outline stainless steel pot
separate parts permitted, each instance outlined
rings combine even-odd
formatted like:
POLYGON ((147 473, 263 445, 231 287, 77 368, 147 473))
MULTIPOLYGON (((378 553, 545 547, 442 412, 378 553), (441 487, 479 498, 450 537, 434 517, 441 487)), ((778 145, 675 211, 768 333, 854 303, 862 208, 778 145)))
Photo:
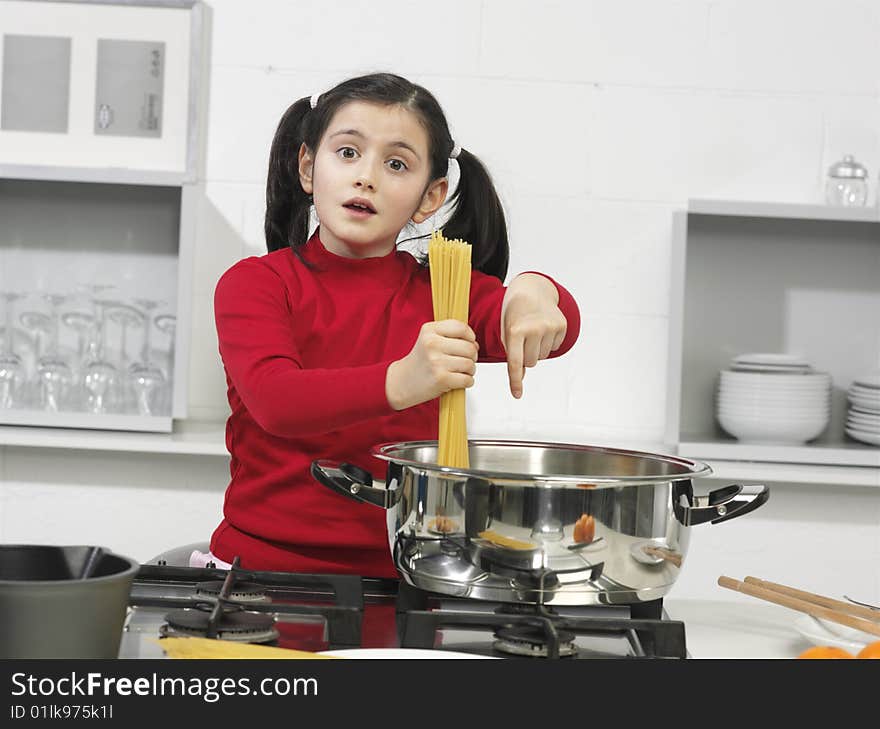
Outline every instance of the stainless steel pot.
POLYGON ((347 463, 313 461, 311 472, 320 483, 341 494, 386 509, 390 549, 402 577, 415 587, 443 594, 495 601, 567 605, 628 604, 665 596, 677 578, 686 558, 691 525, 723 522, 757 509, 770 496, 767 486, 727 486, 700 497, 694 495, 692 480, 712 473, 706 464, 664 455, 579 445, 491 440, 469 441, 470 469, 453 469, 436 465, 437 441, 389 443, 376 446, 372 454, 388 462, 385 488, 376 488, 368 471, 347 463))
POLYGON ((99 547, 84 546, 0 545, 0 658, 117 658, 132 583, 139 568, 138 562, 99 547))

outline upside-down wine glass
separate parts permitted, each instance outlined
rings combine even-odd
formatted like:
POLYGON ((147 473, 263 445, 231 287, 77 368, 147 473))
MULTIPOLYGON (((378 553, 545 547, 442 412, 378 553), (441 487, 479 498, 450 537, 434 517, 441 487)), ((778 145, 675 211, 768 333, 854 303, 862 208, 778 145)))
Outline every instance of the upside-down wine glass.
POLYGON ((167 382, 165 387, 166 397, 164 404, 166 411, 170 413, 173 388, 173 383, 175 363, 176 327, 176 316, 171 314, 163 314, 155 317, 154 324, 158 330, 169 336, 169 342, 166 356, 167 358, 167 364, 165 369, 167 382))
POLYGON ((77 363, 80 367, 84 362, 86 355, 86 346, 92 335, 96 320, 94 315, 83 311, 68 311, 61 315, 61 320, 64 325, 74 330, 77 334, 77 363))
POLYGON ((165 376, 162 369, 153 361, 151 336, 152 322, 152 312, 164 302, 156 300, 143 298, 134 299, 134 303, 143 309, 145 318, 144 336, 140 359, 129 368, 129 375, 137 395, 138 410, 141 415, 154 415, 154 408, 152 402, 154 393, 165 381, 165 376))
POLYGON ((170 380, 174 372, 175 349, 176 323, 176 316, 169 314, 162 314, 155 317, 154 324, 158 330, 169 336, 169 340, 167 354, 167 361, 166 374, 170 380))
POLYGON ((37 373, 41 385, 40 394, 42 407, 51 412, 58 412, 62 402, 66 395, 66 391, 72 380, 73 371, 69 363, 62 355, 59 348, 60 307, 69 297, 62 294, 46 294, 45 299, 49 302, 51 309, 51 332, 48 350, 37 360, 37 373))
POLYGON ((50 316, 38 311, 24 311, 19 316, 19 321, 24 328, 33 333, 34 337, 34 354, 37 359, 42 356, 46 344, 51 336, 52 325, 50 316))
MULTIPOLYGON (((24 328, 33 334, 34 342, 34 368, 48 346, 48 342, 51 337, 52 325, 51 317, 40 311, 24 311, 19 316, 19 321, 24 328)), ((32 397, 30 393, 26 393, 22 399, 30 404, 39 400, 40 382, 35 382, 34 386, 36 390, 36 395, 32 397)), ((24 387, 29 389, 30 383, 25 383, 24 387)), ((35 370, 35 377, 38 377, 35 370)))
POLYGON ((23 360, 14 350, 13 332, 14 310, 14 302, 25 295, 17 292, 1 292, 0 297, 5 300, 5 331, 2 346, 0 350, 0 408, 7 409, 14 407, 16 391, 25 375, 23 360))
POLYGON ((91 300, 95 310, 95 324, 93 341, 89 343, 83 374, 83 383, 89 396, 90 410, 93 414, 102 414, 106 412, 107 406, 105 399, 109 390, 117 383, 118 369, 106 358, 106 310, 119 302, 99 297, 101 293, 114 287, 112 285, 100 284, 93 284, 86 287, 93 293, 91 300))
MULTIPOLYGON (((107 313, 107 318, 119 326, 119 352, 118 367, 120 372, 125 372, 129 366, 128 347, 128 329, 144 327, 145 317, 137 308, 121 303, 110 308, 107 313)), ((124 410, 129 410, 128 387, 123 395, 124 410)))

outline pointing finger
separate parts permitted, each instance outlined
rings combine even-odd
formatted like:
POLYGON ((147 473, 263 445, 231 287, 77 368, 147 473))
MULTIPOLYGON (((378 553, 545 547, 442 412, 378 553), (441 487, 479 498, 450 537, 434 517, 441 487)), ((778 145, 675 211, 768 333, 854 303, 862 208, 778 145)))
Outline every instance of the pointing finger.
POLYGON ((507 367, 511 394, 516 398, 522 397, 523 387, 524 370, 523 361, 523 342, 521 337, 513 336, 509 342, 507 367))

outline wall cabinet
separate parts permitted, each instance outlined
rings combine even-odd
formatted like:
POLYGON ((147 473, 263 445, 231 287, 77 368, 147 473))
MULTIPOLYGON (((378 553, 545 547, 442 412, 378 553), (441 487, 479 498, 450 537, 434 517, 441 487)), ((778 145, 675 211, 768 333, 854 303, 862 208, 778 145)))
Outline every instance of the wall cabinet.
POLYGON ((674 216, 667 442, 676 444, 680 455, 708 461, 803 464, 800 470, 834 468, 835 477, 846 481, 846 467, 852 467, 853 483, 879 482, 880 448, 854 441, 844 433, 848 389, 854 378, 880 367, 880 217, 876 208, 833 208, 825 206, 695 200, 674 216), (718 375, 735 355, 748 352, 794 352, 804 355, 816 369, 832 374, 831 417, 828 427, 818 438, 803 445, 785 446, 740 443, 720 429, 714 416, 718 375))
POLYGON ((168 432, 174 419, 185 417, 196 206, 201 187, 207 42, 205 7, 200 2, 170 0, 166 2, 0 2, 0 222, 0 424, 168 432))

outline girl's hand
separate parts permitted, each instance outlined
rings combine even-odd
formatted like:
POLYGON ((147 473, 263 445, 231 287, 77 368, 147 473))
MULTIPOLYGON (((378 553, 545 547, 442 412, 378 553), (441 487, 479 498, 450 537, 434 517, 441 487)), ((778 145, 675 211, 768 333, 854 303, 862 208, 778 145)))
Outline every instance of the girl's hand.
POLYGON ((390 405, 396 410, 401 410, 433 399, 450 390, 471 387, 474 383, 478 346, 474 332, 466 323, 451 319, 437 322, 429 322, 424 324, 410 353, 389 365, 386 376, 386 396, 390 405))
POLYGON ((501 338, 507 353, 509 382, 512 395, 516 398, 522 397, 525 370, 536 365, 539 360, 548 358, 550 353, 558 349, 564 340, 567 329, 567 321, 558 307, 558 291, 551 281, 543 276, 535 274, 521 274, 510 283, 503 299, 501 317, 501 338))

